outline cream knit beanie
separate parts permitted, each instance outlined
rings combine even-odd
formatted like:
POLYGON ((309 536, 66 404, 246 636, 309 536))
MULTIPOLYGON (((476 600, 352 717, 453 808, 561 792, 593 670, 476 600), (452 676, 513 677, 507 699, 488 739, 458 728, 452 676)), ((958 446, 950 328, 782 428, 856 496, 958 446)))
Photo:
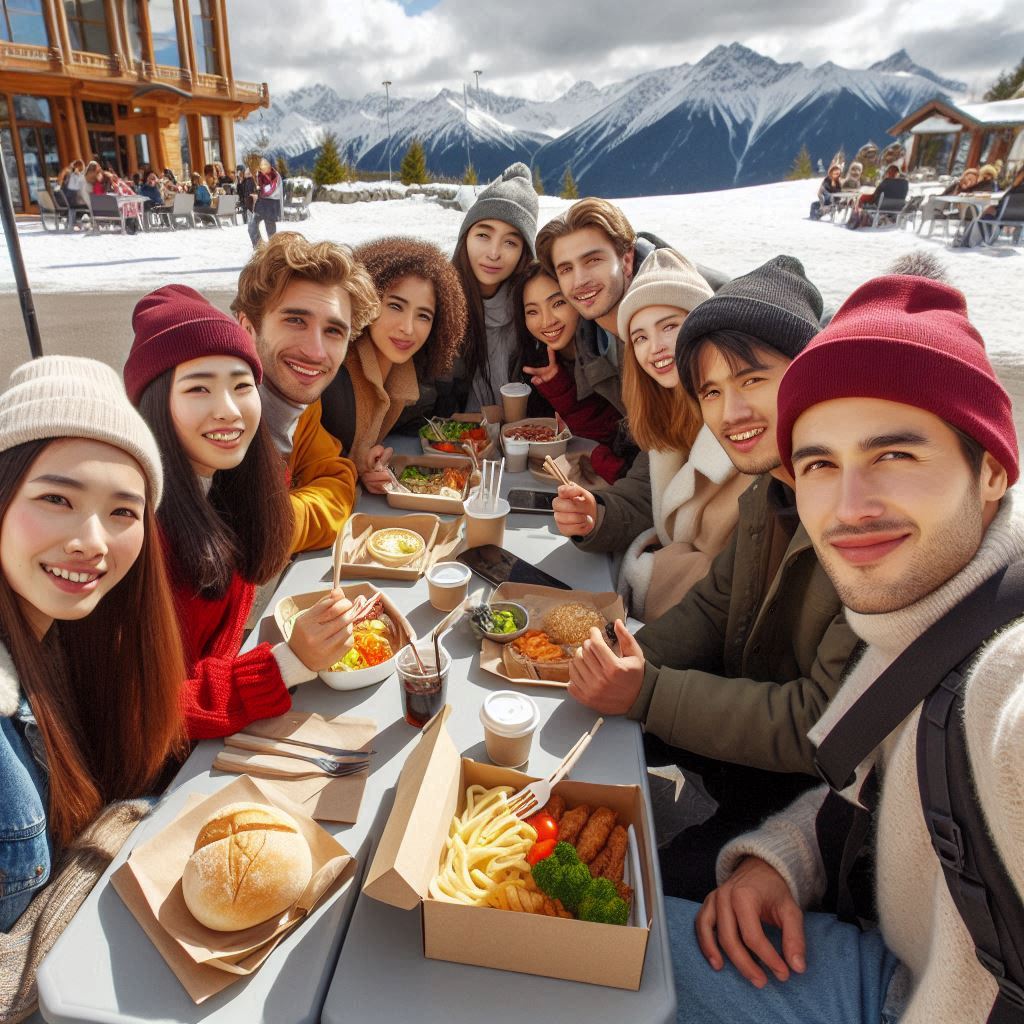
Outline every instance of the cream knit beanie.
POLYGON ((651 252, 641 265, 619 306, 617 324, 619 339, 628 341, 630 320, 639 311, 651 306, 670 306, 689 312, 715 292, 687 258, 670 248, 658 248, 651 252))
POLYGON ((129 403, 120 379, 109 366, 88 358, 57 355, 35 359, 21 365, 12 372, 7 388, 0 396, 0 452, 27 442, 44 439, 70 437, 97 440, 123 450, 137 461, 148 479, 150 501, 155 509, 161 500, 163 481, 161 463, 155 439, 139 414, 129 403))

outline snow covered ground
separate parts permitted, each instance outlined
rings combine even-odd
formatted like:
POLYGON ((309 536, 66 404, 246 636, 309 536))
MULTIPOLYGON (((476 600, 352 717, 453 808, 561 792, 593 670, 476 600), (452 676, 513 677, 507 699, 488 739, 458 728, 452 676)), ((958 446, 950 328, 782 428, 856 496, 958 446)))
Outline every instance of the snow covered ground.
MULTIPOLYGON (((933 241, 893 229, 847 231, 828 222, 810 222, 806 216, 817 182, 807 180, 711 193, 627 199, 620 203, 636 229, 654 232, 694 259, 733 274, 742 274, 774 255, 786 252, 800 257, 828 304, 837 305, 859 284, 883 271, 896 256, 920 248, 940 254, 955 284, 965 292, 973 320, 981 332, 995 361, 1018 370, 1024 365, 1024 335, 1020 328, 1020 297, 1024 292, 1024 249, 1004 245, 992 250, 950 250, 939 234, 933 241)), ((202 291, 232 291, 251 249, 245 227, 95 237, 44 233, 37 224, 24 223, 19 232, 32 288, 39 292, 140 291, 173 282, 186 283, 202 291)), ((315 239, 329 239, 354 244, 383 235, 406 234, 428 239, 450 252, 457 237, 461 214, 418 196, 401 200, 343 205, 313 204, 310 220, 281 226, 315 239)), ((540 197, 540 219, 542 224, 570 204, 555 197, 540 197)), ((0 262, 0 292, 14 292, 13 274, 5 252, 0 262)))

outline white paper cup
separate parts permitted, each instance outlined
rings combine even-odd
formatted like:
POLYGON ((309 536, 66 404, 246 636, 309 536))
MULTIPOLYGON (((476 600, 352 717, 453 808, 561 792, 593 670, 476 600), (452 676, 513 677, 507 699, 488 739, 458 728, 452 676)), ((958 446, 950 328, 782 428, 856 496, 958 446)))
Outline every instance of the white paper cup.
POLYGON ((505 468, 507 472, 514 473, 523 472, 527 469, 530 446, 530 442, 504 438, 503 442, 505 457, 505 468))
POLYGON ((465 503, 466 531, 466 543, 469 548, 492 544, 500 547, 503 542, 505 525, 510 509, 510 503, 504 498, 497 498, 493 512, 478 496, 465 503))
POLYGON ((434 564, 426 573, 430 603, 435 609, 446 612, 454 610, 467 596, 471 570, 462 563, 455 561, 448 561, 434 564))
POLYGON ((495 765, 506 767, 518 767, 528 762, 534 734, 540 722, 539 706, 529 697, 512 690, 501 690, 490 693, 484 700, 480 710, 480 719, 484 729, 485 744, 488 756, 495 765))
POLYGON ((532 389, 527 383, 507 383, 500 388, 502 399, 503 417, 505 422, 513 422, 526 417, 528 400, 532 389))

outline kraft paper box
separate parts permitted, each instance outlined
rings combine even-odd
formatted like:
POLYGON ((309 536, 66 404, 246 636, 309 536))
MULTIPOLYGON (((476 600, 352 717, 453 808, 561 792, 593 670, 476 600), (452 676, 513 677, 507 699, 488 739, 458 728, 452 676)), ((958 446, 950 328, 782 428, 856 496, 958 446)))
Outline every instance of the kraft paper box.
MULTIPOLYGON (((609 623, 620 617, 625 622, 626 614, 621 597, 613 592, 570 591, 533 584, 506 582, 497 587, 489 598, 489 602, 504 601, 516 602, 526 608, 529 616, 529 630, 543 629, 543 615, 559 604, 576 603, 593 606, 609 623)), ((568 686, 568 669, 560 666, 555 671, 538 668, 539 678, 531 675, 527 667, 508 658, 506 649, 509 645, 483 638, 481 642, 480 666, 485 670, 519 684, 565 688, 568 686), (544 677, 547 670, 549 677, 544 677)))
POLYGON ((388 489, 386 497, 388 505, 395 508, 439 514, 463 515, 464 503, 473 487, 479 484, 480 476, 468 456, 435 453, 415 456, 398 455, 391 459, 390 466, 395 475, 400 478, 402 473, 407 467, 412 466, 442 470, 451 467, 467 473, 467 481, 459 498, 428 494, 409 493, 388 489))
POLYGON ((275 788, 244 776, 210 796, 191 800, 177 817, 155 837, 135 848, 127 861, 112 875, 112 884, 195 1003, 199 1003, 256 970, 278 944, 321 901, 355 879, 356 863, 346 849, 275 788), (189 912, 182 895, 181 876, 201 825, 218 809, 241 800, 273 805, 291 815, 309 844, 313 863, 313 877, 295 905, 279 917, 238 932, 220 932, 203 927, 189 912))
MULTIPOLYGON (((501 420, 501 406, 488 406, 478 412, 462 413, 455 413, 443 419, 467 423, 482 427, 487 431, 490 440, 486 447, 476 453, 477 462, 498 457, 497 437, 501 420)), ((425 435, 419 434, 423 453, 439 452, 425 435)))
POLYGON ((346 521, 335 542, 333 557, 340 567, 340 576, 344 579, 364 579, 371 578, 409 580, 416 580, 435 562, 449 560, 461 543, 462 518, 442 523, 436 515, 423 513, 389 516, 355 513, 346 521), (378 529, 403 528, 419 534, 426 544, 423 553, 408 565, 396 568, 382 565, 374 560, 367 550, 367 543, 371 534, 378 529))
MULTIPOLYGON (((395 802, 363 886, 363 894, 406 911, 421 908, 425 957, 429 958, 632 990, 640 986, 651 924, 650 911, 644 927, 618 926, 442 902, 428 896, 429 885, 437 871, 453 815, 462 808, 467 785, 523 787, 535 778, 510 770, 461 758, 444 724, 450 710, 446 708, 425 726, 419 742, 407 760, 396 789, 395 802)), ((655 893, 647 836, 648 816, 640 787, 562 781, 556 788, 569 805, 607 806, 618 813, 620 824, 634 826, 638 843, 644 892, 655 893)))

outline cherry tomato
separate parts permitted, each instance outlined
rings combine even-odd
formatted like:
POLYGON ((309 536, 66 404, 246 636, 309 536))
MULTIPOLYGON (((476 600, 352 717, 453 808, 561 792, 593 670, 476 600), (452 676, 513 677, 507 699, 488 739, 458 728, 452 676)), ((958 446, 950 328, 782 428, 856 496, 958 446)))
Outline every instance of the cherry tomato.
POLYGON ((527 861, 532 866, 545 859, 553 853, 556 843, 556 839, 548 839, 534 843, 527 855, 527 861))
POLYGON ((539 812, 527 819, 527 823, 534 828, 537 834, 537 842, 548 840, 557 840, 559 830, 557 822, 548 814, 544 812, 539 812))

